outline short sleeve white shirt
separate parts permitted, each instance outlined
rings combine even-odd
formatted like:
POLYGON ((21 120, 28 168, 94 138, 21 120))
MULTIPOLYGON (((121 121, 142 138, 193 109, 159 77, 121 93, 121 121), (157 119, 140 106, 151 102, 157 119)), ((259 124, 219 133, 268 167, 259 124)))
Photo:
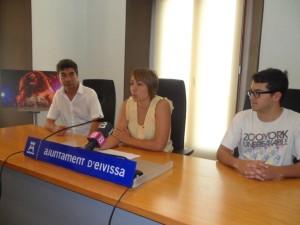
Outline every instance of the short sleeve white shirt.
MULTIPOLYGON (((96 118, 103 118, 103 112, 96 93, 94 90, 79 83, 79 87, 77 92, 71 102, 65 92, 63 87, 58 90, 55 94, 53 101, 48 112, 47 118, 55 120, 60 119, 63 124, 67 126, 71 126, 86 122, 96 118)), ((86 135, 88 135, 91 127, 91 123, 73 128, 71 128, 71 132, 86 135)))
POLYGON ((300 160, 300 114, 285 108, 279 118, 271 122, 263 122, 259 120, 256 112, 251 109, 243 111, 236 114, 232 122, 231 126, 227 131, 222 141, 222 145, 223 145, 232 150, 237 146, 239 150, 239 159, 263 160, 268 164, 278 166, 291 165, 293 162, 293 156, 300 160))

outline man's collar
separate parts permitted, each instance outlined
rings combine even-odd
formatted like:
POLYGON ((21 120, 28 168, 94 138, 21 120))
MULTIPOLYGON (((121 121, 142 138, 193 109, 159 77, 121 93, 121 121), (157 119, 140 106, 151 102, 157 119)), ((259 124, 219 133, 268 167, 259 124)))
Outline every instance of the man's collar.
POLYGON ((77 93, 78 93, 82 94, 83 92, 83 84, 82 86, 81 82, 79 82, 79 85, 77 93))

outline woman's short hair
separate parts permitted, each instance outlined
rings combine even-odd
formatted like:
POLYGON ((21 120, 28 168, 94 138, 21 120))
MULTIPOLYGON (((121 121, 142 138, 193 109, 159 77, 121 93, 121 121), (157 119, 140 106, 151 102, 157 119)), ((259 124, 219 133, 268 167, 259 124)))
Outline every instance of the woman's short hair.
POLYGON ((147 85, 149 91, 149 95, 150 95, 152 99, 157 93, 159 85, 159 80, 157 75, 155 71, 145 68, 137 68, 139 69, 134 69, 131 74, 131 77, 133 77, 137 80, 141 81, 147 85))

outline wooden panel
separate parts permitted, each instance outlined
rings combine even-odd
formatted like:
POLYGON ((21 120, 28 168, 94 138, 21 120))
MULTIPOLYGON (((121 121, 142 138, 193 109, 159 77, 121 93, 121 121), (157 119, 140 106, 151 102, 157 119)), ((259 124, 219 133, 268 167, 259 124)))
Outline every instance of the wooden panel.
POLYGON ((130 74, 133 69, 139 67, 149 67, 150 44, 151 24, 152 4, 152 0, 126 0, 126 23, 125 46, 125 57, 124 80, 124 99, 128 98, 130 95, 129 86, 130 74))
POLYGON ((245 0, 244 19, 243 33, 242 44, 241 60, 240 64, 242 70, 240 74, 237 103, 236 112, 243 110, 244 103, 246 95, 246 91, 249 88, 252 81, 251 76, 258 71, 259 57, 261 36, 262 24, 263 12, 264 2, 263 0, 259 1, 253 1, 245 0))
MULTIPOLYGON (((32 69, 32 42, 31 19, 31 0, 0 0, 0 69, 32 69)), ((33 115, 27 112, 20 112, 15 108, 4 108, 0 106, 0 127, 12 126, 16 125, 29 124, 33 122, 33 115)))

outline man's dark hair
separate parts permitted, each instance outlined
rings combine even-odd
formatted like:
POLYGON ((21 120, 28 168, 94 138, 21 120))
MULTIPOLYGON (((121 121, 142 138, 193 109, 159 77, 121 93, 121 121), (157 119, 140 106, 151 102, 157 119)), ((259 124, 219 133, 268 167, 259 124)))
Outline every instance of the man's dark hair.
POLYGON ((267 86, 268 90, 272 91, 281 92, 282 96, 280 100, 281 103, 286 94, 289 85, 288 76, 287 78, 288 72, 286 71, 282 71, 278 69, 270 68, 269 69, 263 70, 257 73, 253 74, 252 79, 255 83, 267 83, 267 86))
POLYGON ((78 73, 78 67, 77 65, 73 60, 69 59, 63 59, 59 61, 56 67, 57 73, 58 73, 62 70, 66 69, 67 68, 73 68, 77 75, 78 73))

